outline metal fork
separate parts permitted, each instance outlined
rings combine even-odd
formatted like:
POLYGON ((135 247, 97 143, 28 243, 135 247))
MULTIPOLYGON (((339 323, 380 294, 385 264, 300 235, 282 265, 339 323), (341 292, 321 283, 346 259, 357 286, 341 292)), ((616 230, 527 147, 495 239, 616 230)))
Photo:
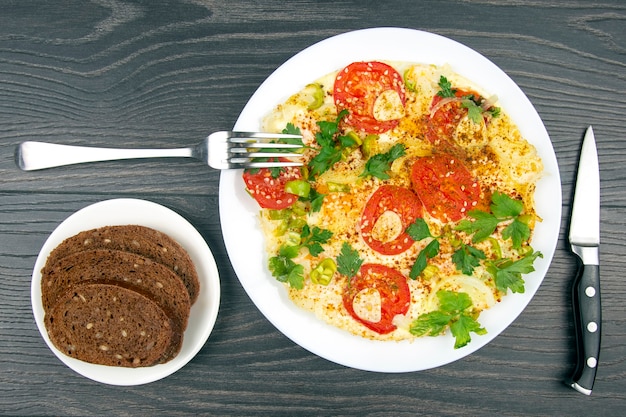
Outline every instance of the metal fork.
POLYGON ((167 149, 135 149, 109 148, 65 145, 42 142, 30 141, 24 142, 18 145, 15 152, 15 160, 20 169, 28 171, 81 163, 127 159, 174 157, 192 158, 205 162, 211 167, 217 169, 256 168, 294 166, 301 166, 303 162, 279 160, 275 158, 298 158, 303 155, 292 151, 304 147, 300 144, 286 143, 276 143, 275 140, 294 139, 300 139, 300 135, 251 132, 220 131, 211 134, 202 142, 192 147, 167 149))

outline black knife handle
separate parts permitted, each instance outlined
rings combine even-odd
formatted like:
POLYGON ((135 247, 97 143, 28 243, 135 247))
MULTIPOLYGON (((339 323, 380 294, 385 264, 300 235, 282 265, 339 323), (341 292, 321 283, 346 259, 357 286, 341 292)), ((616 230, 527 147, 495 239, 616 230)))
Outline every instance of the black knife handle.
POLYGON ((568 385, 582 393, 590 395, 594 384, 599 358, 601 339, 601 313, 599 265, 587 265, 581 264, 578 275, 573 286, 573 308, 576 332, 577 357, 576 368, 571 378, 567 381, 568 385))

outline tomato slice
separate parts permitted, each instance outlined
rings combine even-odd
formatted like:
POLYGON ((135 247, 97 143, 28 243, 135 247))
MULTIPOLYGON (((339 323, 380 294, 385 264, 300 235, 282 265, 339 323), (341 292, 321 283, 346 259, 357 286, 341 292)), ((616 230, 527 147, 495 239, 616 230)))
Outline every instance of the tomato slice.
POLYGON ((383 185, 377 189, 367 202, 360 220, 361 236, 370 248, 384 255, 394 255, 402 253, 415 242, 406 232, 407 227, 414 222, 417 218, 421 217, 423 212, 421 203, 417 196, 410 190, 403 187, 391 185, 383 185), (380 229, 393 229, 393 224, 377 224, 383 215, 388 212, 396 213, 397 217, 392 216, 390 223, 400 221, 400 226, 395 234, 392 230, 384 230, 380 233, 380 229))
POLYGON ((276 168, 245 169, 243 175, 243 179, 247 190, 255 199, 262 208, 275 209, 283 209, 291 206, 298 200, 298 196, 285 191, 285 184, 289 181, 301 179, 302 175, 299 167, 285 167, 279 169, 277 177, 276 174, 276 168))
POLYGON ((432 144, 440 144, 444 147, 454 143, 453 135, 461 119, 466 115, 468 110, 462 106, 462 98, 471 95, 479 97, 477 93, 465 90, 456 90, 454 98, 444 98, 437 95, 434 96, 431 103, 431 113, 428 117, 425 136, 432 144))
POLYGON ((461 160, 449 154, 442 153, 426 157, 418 158, 412 167, 411 178, 413 189, 423 204, 426 211, 432 216, 444 222, 455 222, 465 217, 469 210, 483 208, 483 204, 481 200, 481 187, 477 181, 461 160))
POLYGON ((349 65, 339 72, 334 82, 334 99, 338 112, 348 109, 349 115, 343 120, 348 124, 368 133, 383 133, 395 127, 399 123, 399 119, 385 120, 377 120, 374 115, 374 105, 382 93, 391 90, 397 92, 403 107, 405 103, 405 89, 402 77, 392 66, 379 62, 373 61, 371 62, 356 62, 349 65))
POLYGON ((409 308, 410 300, 410 291, 407 282, 407 278, 395 269, 379 264, 363 264, 358 272, 353 278, 349 280, 344 290, 342 299, 344 306, 353 318, 370 329, 380 334, 386 334, 391 332, 397 328, 392 322, 395 316, 399 314, 406 314, 409 308), (377 290, 380 296, 381 302, 381 319, 377 322, 373 322, 362 318, 356 314, 353 303, 355 298, 359 292, 369 288, 377 290))

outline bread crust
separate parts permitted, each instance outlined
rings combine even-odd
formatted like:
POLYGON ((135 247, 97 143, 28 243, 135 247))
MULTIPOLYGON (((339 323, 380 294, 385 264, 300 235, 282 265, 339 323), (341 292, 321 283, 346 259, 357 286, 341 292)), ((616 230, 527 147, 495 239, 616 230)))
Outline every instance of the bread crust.
POLYGON ((48 261, 42 272, 44 274, 48 272, 48 265, 53 265, 60 259, 72 254, 86 250, 101 249, 107 249, 123 251, 138 254, 168 267, 181 278, 188 292, 191 305, 196 301, 200 290, 200 284, 196 269, 186 250, 175 240, 166 234, 148 227, 139 225, 112 225, 84 231, 66 239, 52 251, 48 258, 48 261))
POLYGON ((54 307, 60 295, 84 281, 116 283, 137 291, 149 298, 165 309, 177 323, 177 327, 184 330, 187 326, 191 305, 188 293, 181 279, 170 269, 148 258, 132 253, 116 250, 96 249, 77 252, 64 257, 47 266, 42 274, 41 287, 43 308, 46 315, 54 307))
POLYGON ((71 357, 92 363, 112 366, 143 367, 167 362, 177 356, 181 349, 193 302, 197 299, 200 288, 198 276, 190 257, 183 247, 166 234, 147 227, 135 225, 101 227, 81 232, 66 239, 51 252, 41 272, 41 290, 46 328, 51 341, 62 352, 71 357))
POLYGON ((177 339, 181 333, 176 331, 174 322, 158 304, 138 292, 116 284, 106 283, 83 282, 74 286, 62 294, 46 316, 46 328, 51 341, 64 354, 77 359, 96 364, 136 368, 154 365, 161 362, 169 353, 173 345, 181 345, 177 339))

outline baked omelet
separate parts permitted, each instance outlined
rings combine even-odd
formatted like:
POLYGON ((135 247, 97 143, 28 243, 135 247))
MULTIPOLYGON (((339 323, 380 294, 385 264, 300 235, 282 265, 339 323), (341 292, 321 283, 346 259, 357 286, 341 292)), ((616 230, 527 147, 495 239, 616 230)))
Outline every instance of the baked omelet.
POLYGON ((510 292, 524 292, 523 275, 533 270, 532 263, 540 255, 530 245, 535 224, 540 219, 534 209, 534 188, 543 171, 542 159, 499 105, 497 98, 446 67, 406 62, 355 62, 306 85, 270 112, 263 120, 263 131, 302 133, 304 168, 247 170, 244 174, 246 189, 260 203, 259 222, 265 238, 270 272, 283 284, 292 302, 330 324, 362 337, 378 340, 402 340, 453 332, 457 349, 470 342, 470 333, 482 334, 489 331, 480 326, 480 312, 503 300, 510 292))

